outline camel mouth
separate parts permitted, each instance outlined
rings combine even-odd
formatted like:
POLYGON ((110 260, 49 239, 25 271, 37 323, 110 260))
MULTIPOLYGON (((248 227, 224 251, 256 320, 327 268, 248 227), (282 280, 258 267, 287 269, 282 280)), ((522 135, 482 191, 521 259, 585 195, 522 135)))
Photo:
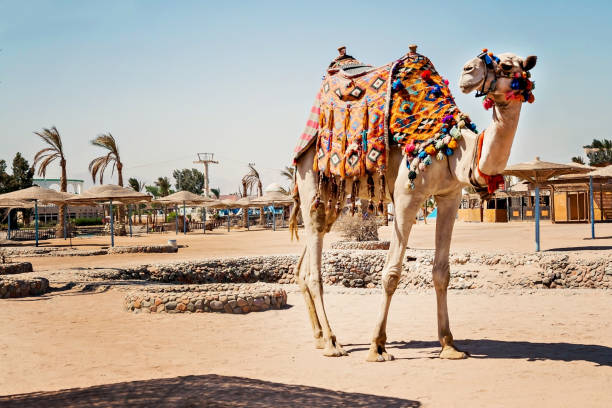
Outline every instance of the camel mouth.
POLYGON ((479 88, 483 80, 479 81, 472 79, 465 79, 463 78, 460 80, 459 87, 463 94, 468 94, 474 91, 478 88, 479 88))

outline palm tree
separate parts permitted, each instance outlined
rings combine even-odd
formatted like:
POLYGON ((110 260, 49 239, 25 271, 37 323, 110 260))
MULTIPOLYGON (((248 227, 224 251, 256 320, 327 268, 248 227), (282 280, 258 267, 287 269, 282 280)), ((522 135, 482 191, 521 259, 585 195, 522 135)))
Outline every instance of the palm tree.
POLYGON ((285 166, 285 168, 284 169, 280 171, 281 175, 287 179, 290 183, 289 191, 292 191, 294 187, 294 183, 295 167, 293 166, 285 166))
POLYGON ((220 188, 211 188, 210 191, 215 197, 217 199, 221 198, 220 197, 220 188))
POLYGON ((121 161, 118 148, 115 140, 111 133, 99 135, 91 141, 92 145, 104 148, 108 150, 108 154, 96 158, 91 161, 89 165, 89 170, 91 173, 94 184, 97 175, 99 174, 99 180, 100 184, 103 184, 103 178, 104 172, 107 166, 112 163, 112 175, 116 167, 118 175, 118 185, 123 187, 123 177, 122 172, 123 164, 121 161))
POLYGON ((159 195, 162 197, 169 195, 170 191, 171 184, 168 178, 169 177, 158 177, 154 184, 158 187, 159 191, 159 195))
MULTIPOLYGON (((55 126, 49 129, 45 128, 40 132, 33 132, 38 136, 46 143, 50 146, 38 151, 34 157, 33 164, 34 169, 38 165, 38 175, 44 177, 46 176, 47 167, 58 158, 61 170, 60 183, 60 192, 67 192, 67 181, 66 160, 64 155, 61 137, 55 126)), ((58 236, 64 236, 64 229, 65 205, 60 205, 58 215, 57 232, 58 236)))
POLYGON ((585 164, 583 158, 579 156, 576 156, 571 158, 572 163, 585 164))
MULTIPOLYGON (((140 192, 144 190, 146 186, 144 182, 140 181, 135 178, 128 178, 128 183, 132 189, 138 192, 140 192)), ((138 212, 139 224, 142 224, 142 208, 147 207, 143 204, 138 204, 137 208, 138 212)))

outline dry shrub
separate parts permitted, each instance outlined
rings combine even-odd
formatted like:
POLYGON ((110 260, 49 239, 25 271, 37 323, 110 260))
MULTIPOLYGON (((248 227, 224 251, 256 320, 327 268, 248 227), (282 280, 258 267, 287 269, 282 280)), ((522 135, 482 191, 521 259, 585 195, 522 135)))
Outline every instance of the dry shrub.
POLYGON ((372 214, 356 214, 352 216, 348 213, 345 213, 337 220, 334 226, 334 230, 338 231, 345 239, 353 241, 378 241, 378 227, 382 225, 382 217, 376 216, 372 214))

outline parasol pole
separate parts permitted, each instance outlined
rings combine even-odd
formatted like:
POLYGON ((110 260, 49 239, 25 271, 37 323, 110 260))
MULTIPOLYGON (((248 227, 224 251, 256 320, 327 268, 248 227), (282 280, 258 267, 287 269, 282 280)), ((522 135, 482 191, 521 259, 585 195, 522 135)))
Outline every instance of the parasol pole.
POLYGON ((203 229, 203 234, 205 234, 206 228, 206 207, 202 207, 202 211, 203 229))
POLYGON ((9 208, 8 211, 8 226, 7 239, 10 240, 11 238, 11 219, 10 215, 12 208, 9 208))
POLYGON ((247 230, 251 229, 250 228, 249 215, 249 207, 245 207, 246 213, 247 226, 247 230))
POLYGON ((63 224, 63 237, 65 241, 67 237, 67 222, 68 206, 66 205, 64 212, 63 218, 61 221, 63 224))
POLYGON ((536 184, 535 189, 535 234, 536 252, 540 252, 540 193, 539 186, 540 185, 536 184))
POLYGON ((591 238, 595 240, 595 235, 594 214, 594 206, 593 185, 593 176, 589 176, 589 192, 590 196, 589 201, 590 221, 591 227, 591 238))
POLYGON ((185 201, 183 201, 183 217, 184 215, 183 224, 183 230, 185 236, 186 234, 186 212, 185 201))
POLYGON ((39 243, 39 233, 38 229, 39 225, 38 220, 38 205, 37 200, 34 200, 35 204, 35 246, 38 247, 39 243))
POLYGON ((179 206, 175 205, 175 235, 178 235, 178 216, 179 214, 178 207, 179 206))
POLYGON ((111 247, 114 247, 114 220, 112 203, 112 199, 110 199, 109 211, 110 213, 110 227, 111 243, 111 247))
POLYGON ((230 232, 230 208, 228 208, 227 211, 227 231, 230 232))
POLYGON ((131 204, 128 204, 128 211, 129 223, 130 237, 132 237, 133 236, 132 231, 132 219, 131 204))
POLYGON ((273 231, 276 231, 276 221, 275 206, 273 201, 272 204, 272 219, 273 231))

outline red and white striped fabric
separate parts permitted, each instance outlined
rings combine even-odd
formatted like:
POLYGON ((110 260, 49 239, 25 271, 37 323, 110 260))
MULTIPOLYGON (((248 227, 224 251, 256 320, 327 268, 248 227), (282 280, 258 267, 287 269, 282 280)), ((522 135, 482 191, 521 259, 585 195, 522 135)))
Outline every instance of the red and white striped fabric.
POLYGON ((312 142, 316 140, 319 125, 320 105, 320 94, 317 94, 315 101, 311 109, 305 128, 298 141, 298 143, 294 150, 294 164, 301 154, 309 147, 312 142))

